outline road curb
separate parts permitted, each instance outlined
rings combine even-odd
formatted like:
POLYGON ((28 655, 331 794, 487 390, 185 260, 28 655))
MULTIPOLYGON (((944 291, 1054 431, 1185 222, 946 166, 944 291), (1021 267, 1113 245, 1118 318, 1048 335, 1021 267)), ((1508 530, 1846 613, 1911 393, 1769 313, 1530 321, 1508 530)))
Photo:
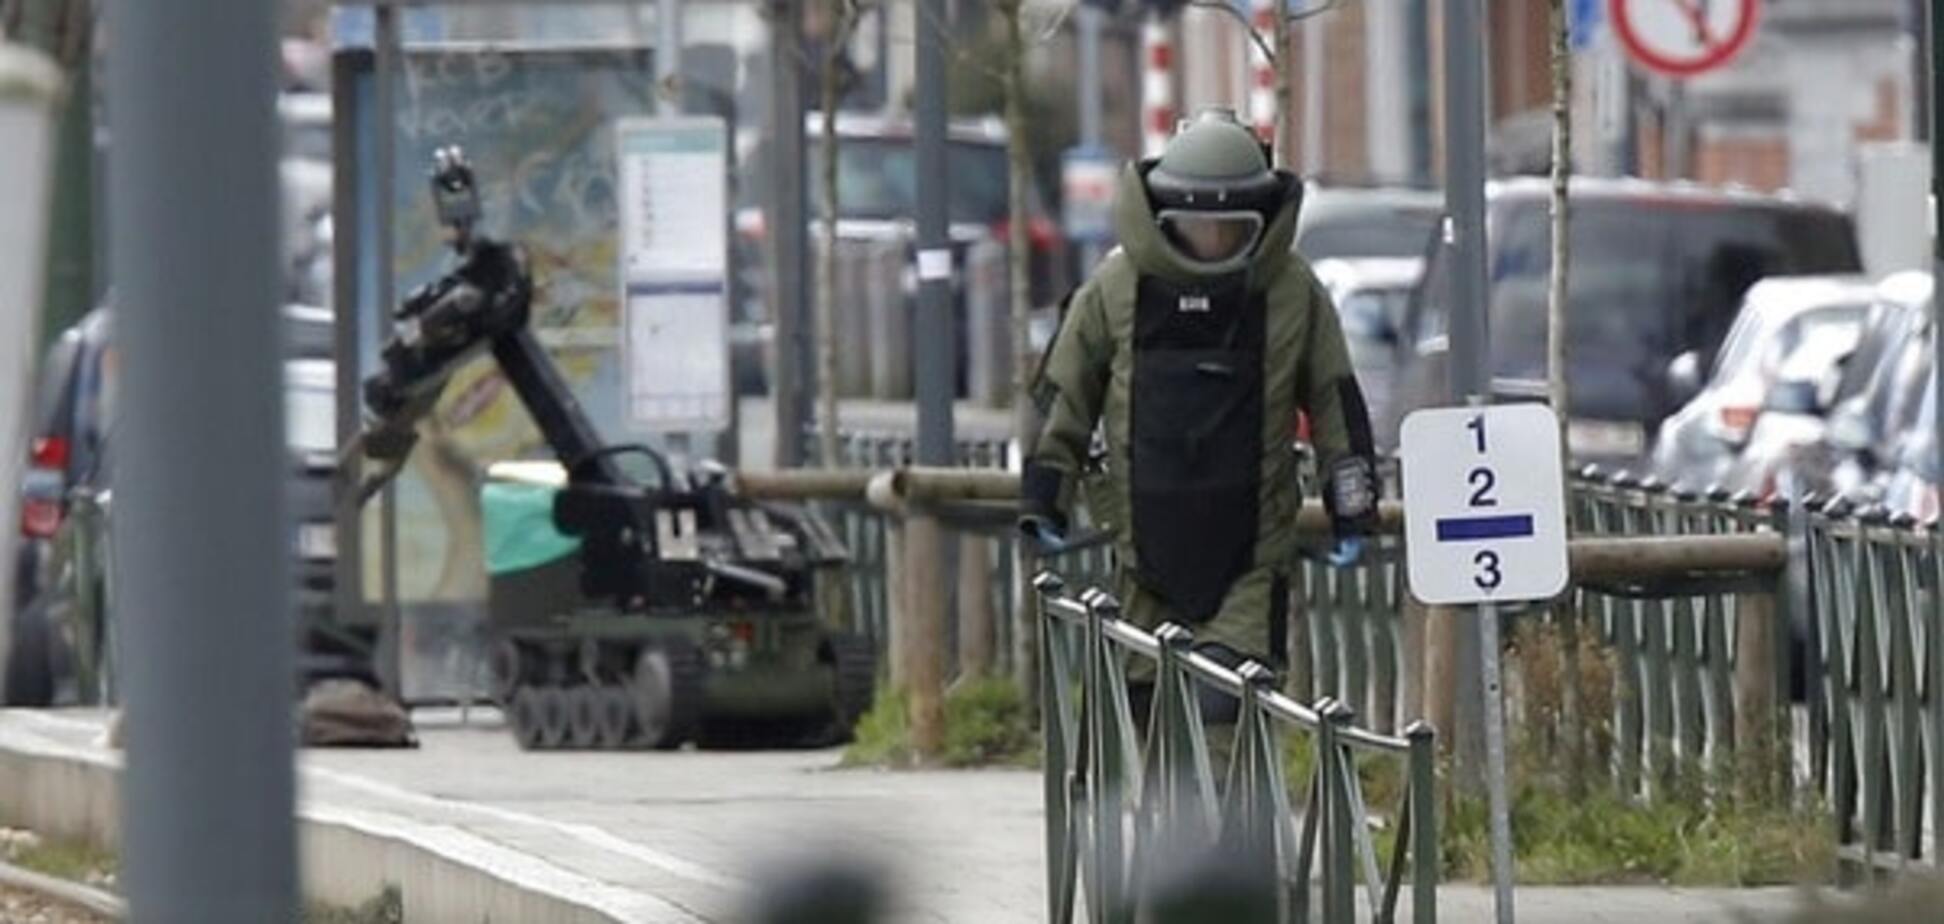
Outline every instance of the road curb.
POLYGON ((127 916, 126 904, 120 898, 103 890, 68 880, 43 874, 5 862, 0 862, 0 885, 31 892, 66 905, 81 908, 113 921, 124 921, 127 916))
MULTIPOLYGON (((298 822, 299 853, 306 899, 349 907, 359 905, 393 885, 401 892, 406 920, 417 922, 533 922, 537 924, 654 924, 702 920, 669 903, 596 880, 453 827, 381 812, 312 804, 300 808, 298 822)), ((54 837, 86 841, 110 850, 119 849, 119 755, 52 740, 0 723, 0 812, 16 823, 54 837)))

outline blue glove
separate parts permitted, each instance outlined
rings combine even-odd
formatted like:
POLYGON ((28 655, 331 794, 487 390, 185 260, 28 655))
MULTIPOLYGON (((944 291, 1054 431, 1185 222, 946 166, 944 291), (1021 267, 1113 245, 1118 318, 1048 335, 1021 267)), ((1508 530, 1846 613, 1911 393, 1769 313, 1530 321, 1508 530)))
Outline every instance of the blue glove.
POLYGON ((1067 547, 1067 538, 1055 525, 1046 519, 1035 517, 1024 520, 1021 525, 1023 532, 1035 543, 1037 555, 1048 556, 1064 551, 1067 547))
POLYGON ((1358 564, 1362 556, 1364 548, 1364 538, 1357 536, 1340 537, 1326 560, 1332 567, 1347 568, 1358 564))

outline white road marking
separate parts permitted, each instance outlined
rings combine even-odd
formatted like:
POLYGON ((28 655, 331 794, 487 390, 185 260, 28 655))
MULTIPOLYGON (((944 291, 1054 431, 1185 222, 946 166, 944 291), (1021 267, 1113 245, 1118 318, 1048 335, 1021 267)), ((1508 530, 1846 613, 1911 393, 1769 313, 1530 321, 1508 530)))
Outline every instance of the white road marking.
POLYGON ((725 889, 740 890, 748 888, 747 882, 692 862, 623 839, 593 825, 558 821, 501 807, 425 794, 349 772, 309 766, 304 772, 328 781, 384 798, 449 811, 462 811, 507 822, 553 831, 596 848, 655 867, 680 878, 725 889))
MULTIPOLYGON (((749 882, 622 838, 593 825, 557 821, 523 812, 480 803, 430 795, 347 771, 312 766, 303 768, 302 773, 385 799, 446 811, 460 811, 509 823, 549 830, 606 852, 657 868, 679 878, 723 889, 740 891, 749 888, 749 882)), ((82 732, 105 733, 105 722, 25 709, 10 713, 45 725, 82 732)), ((62 754, 100 761, 101 757, 59 742, 44 742, 61 749, 62 754)))

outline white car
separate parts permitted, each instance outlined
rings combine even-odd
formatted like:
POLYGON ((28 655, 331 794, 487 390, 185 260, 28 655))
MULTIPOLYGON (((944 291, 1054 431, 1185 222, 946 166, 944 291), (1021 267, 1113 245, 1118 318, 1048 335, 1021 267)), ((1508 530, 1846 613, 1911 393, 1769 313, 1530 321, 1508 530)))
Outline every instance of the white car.
POLYGON ((1319 260, 1312 266, 1316 276, 1328 291, 1339 315, 1355 375, 1364 393, 1373 420, 1385 420, 1398 371, 1401 333, 1406 320, 1410 298, 1422 275, 1424 261, 1414 258, 1339 259, 1331 258, 1319 260))
MULTIPOLYGON (((1724 340, 1706 384, 1682 408, 1663 422, 1654 450, 1654 473, 1664 481, 1696 489, 1729 485, 1735 465, 1794 355, 1806 347, 1810 350, 1791 372, 1832 366, 1856 347, 1875 290, 1864 279, 1852 276, 1805 276, 1767 278, 1748 289, 1742 308, 1724 340)), ((1690 389, 1698 381, 1697 368, 1678 369, 1690 389)))

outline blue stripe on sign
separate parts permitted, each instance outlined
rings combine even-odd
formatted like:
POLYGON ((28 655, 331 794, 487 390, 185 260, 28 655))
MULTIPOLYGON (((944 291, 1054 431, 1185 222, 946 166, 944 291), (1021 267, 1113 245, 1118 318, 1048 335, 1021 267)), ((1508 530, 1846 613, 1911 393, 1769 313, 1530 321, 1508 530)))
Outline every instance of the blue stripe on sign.
POLYGON ((1441 542, 1454 542, 1532 537, 1535 531, 1534 518, 1528 514, 1490 517, 1443 518, 1436 521, 1437 540, 1441 542))
POLYGON ((627 295, 632 296, 691 295, 711 295, 723 293, 725 286, 723 282, 711 280, 695 281, 631 283, 627 286, 627 295))

